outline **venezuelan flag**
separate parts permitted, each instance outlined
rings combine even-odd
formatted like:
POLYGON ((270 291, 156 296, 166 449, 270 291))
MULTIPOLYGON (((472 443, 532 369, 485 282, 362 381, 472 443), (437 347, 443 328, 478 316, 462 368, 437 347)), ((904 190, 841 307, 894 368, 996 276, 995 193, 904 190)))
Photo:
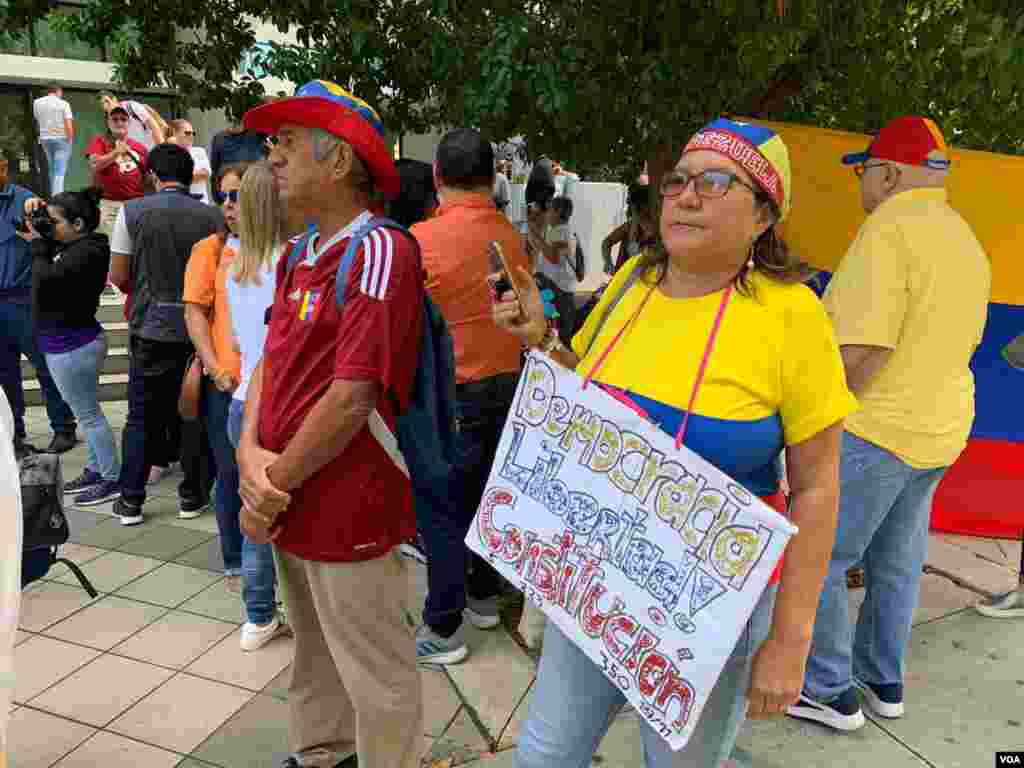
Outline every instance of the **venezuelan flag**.
MULTIPOLYGON (((969 443, 957 463, 948 471, 936 495, 932 517, 933 529, 974 535, 1020 538, 1024 521, 1024 453, 1024 342, 1017 341, 1024 332, 1024 261, 1021 257, 1021 245, 1024 241, 1024 218, 1019 212, 1020 190, 1024 188, 1024 158, 951 148, 950 204, 966 219, 985 248, 992 265, 992 295, 984 338, 972 361, 976 387, 976 416, 969 443)), ((806 260, 824 272, 823 285, 844 254, 865 217, 859 198, 859 186, 850 169, 839 164, 842 154, 861 151, 871 142, 869 136, 780 123, 765 123, 781 135, 789 148, 793 179, 792 212, 782 228, 788 243, 806 260)))

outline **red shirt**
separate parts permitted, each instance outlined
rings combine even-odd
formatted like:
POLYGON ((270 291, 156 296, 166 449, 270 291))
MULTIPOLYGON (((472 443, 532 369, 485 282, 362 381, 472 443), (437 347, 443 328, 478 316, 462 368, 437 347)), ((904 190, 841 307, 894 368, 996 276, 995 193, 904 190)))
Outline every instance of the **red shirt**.
MULTIPOLYGON (((335 379, 378 382, 382 394, 377 409, 392 431, 396 419, 387 391, 393 389, 403 409, 408 404, 418 359, 422 327, 423 273, 414 243, 396 232, 380 230, 367 238, 351 264, 343 309, 338 310, 335 288, 337 269, 349 240, 347 236, 320 253, 311 267, 304 258, 288 274, 287 255, 278 262, 276 291, 264 353, 259 421, 259 441, 265 449, 281 453, 335 379)), ((411 484, 364 425, 344 451, 292 493, 292 502, 282 519, 282 531, 275 545, 303 559, 328 562, 369 560, 383 555, 416 532, 411 484)))
MULTIPOLYGON (((148 153, 143 145, 129 138, 125 140, 129 147, 136 155, 138 159, 121 159, 94 173, 95 182, 102 190, 103 199, 115 201, 125 201, 145 196, 144 177, 146 172, 148 153)), ((114 149, 115 143, 106 135, 98 135, 92 139, 85 152, 86 157, 91 155, 99 157, 107 154, 114 149)))

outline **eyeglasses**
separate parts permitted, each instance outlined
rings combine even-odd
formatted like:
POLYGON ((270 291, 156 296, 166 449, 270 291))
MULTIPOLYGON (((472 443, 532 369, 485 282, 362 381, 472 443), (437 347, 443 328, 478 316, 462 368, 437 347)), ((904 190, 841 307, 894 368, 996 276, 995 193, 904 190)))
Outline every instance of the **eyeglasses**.
POLYGON ((239 196, 240 190, 236 189, 237 190, 231 190, 225 193, 218 193, 218 199, 222 205, 229 202, 235 204, 239 203, 239 196))
POLYGON ((735 183, 748 189, 756 195, 756 188, 743 181, 736 175, 724 170, 708 170, 695 174, 691 174, 685 171, 675 170, 665 175, 662 179, 660 189, 663 198, 674 198, 682 195, 693 181, 696 194, 703 199, 714 199, 724 197, 735 183))
POLYGON ((863 177, 866 171, 875 168, 889 167, 890 163, 879 163, 868 165, 864 163, 859 163, 853 166, 853 170, 856 177, 859 178, 863 177))

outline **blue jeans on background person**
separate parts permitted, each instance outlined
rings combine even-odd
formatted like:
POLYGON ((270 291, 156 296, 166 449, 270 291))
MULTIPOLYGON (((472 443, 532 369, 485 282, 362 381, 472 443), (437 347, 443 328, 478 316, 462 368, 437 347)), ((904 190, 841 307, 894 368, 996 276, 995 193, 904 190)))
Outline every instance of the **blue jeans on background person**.
POLYGON ((68 164, 72 151, 72 144, 66 139, 42 139, 41 144, 47 159, 47 163, 49 171, 50 193, 51 197, 64 191, 64 182, 68 164))
POLYGON ((25 355, 33 363, 43 392, 47 413, 53 433, 74 435, 76 428, 75 416, 61 395, 49 372, 44 356, 39 353, 32 322, 30 304, 16 301, 5 300, 0 302, 0 383, 10 404, 14 418, 15 438, 22 441, 26 436, 24 417, 26 410, 21 368, 21 354, 25 355))
POLYGON ((204 376, 202 396, 202 416, 216 467, 216 488, 214 502, 225 572, 229 576, 239 576, 242 572, 242 536, 239 517, 241 509, 241 501, 239 493, 239 471, 234 448, 228 436, 228 419, 232 396, 217 389, 212 379, 204 376))
MULTIPOLYGON (((243 600, 246 608, 248 621, 253 624, 263 626, 271 622, 276 612, 276 573, 272 547, 271 543, 259 544, 252 542, 243 532, 242 551, 243 600)), ((231 399, 227 429, 229 440, 236 451, 240 440, 245 403, 236 399, 231 399)))
MULTIPOLYGON (((513 763, 514 768, 590 768, 591 759, 626 700, 621 690, 607 678, 600 668, 563 634, 554 622, 547 621, 542 654, 527 720, 523 728, 513 763)), ((730 755, 746 715, 753 657, 770 630, 777 587, 770 587, 760 598, 717 682, 710 693, 704 709, 687 745, 675 753, 656 731, 642 719, 640 724, 644 764, 648 768, 715 768, 730 755)))
POLYGON ((50 372, 58 389, 80 423, 85 434, 88 452, 86 468, 100 475, 105 481, 116 482, 120 473, 120 460, 113 432, 98 400, 98 386, 100 371, 107 354, 106 334, 102 332, 91 342, 70 352, 45 355, 50 372))
POLYGON ((919 595, 920 579, 927 552, 929 525, 933 496, 946 468, 914 469, 891 453, 847 432, 843 436, 840 472, 841 489, 838 525, 829 570, 820 598, 805 683, 807 694, 825 703, 851 687, 853 678, 876 685, 903 684, 904 656, 919 595), (854 630, 851 625, 846 570, 860 562, 864 568, 865 599, 854 630))
POLYGON ((501 592, 502 579, 486 561, 468 550, 465 539, 482 497, 518 380, 518 374, 500 374, 482 381, 458 386, 456 409, 459 422, 457 441, 458 464, 453 470, 447 496, 430 499, 416 496, 417 528, 423 539, 427 555, 428 592, 423 613, 424 622, 436 631, 451 632, 458 629, 468 596, 479 601, 494 597, 501 592))

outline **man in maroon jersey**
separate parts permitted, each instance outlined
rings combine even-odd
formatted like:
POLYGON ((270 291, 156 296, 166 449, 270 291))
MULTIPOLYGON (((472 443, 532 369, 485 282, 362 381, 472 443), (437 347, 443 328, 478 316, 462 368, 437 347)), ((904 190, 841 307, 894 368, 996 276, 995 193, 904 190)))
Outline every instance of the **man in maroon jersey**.
POLYGON ((294 97, 256 108, 245 115, 245 127, 271 135, 271 161, 284 203, 318 229, 280 260, 263 361, 251 381, 239 451, 243 530, 256 542, 272 540, 277 548, 290 620, 295 634, 295 657, 289 691, 291 755, 281 768, 329 768, 357 752, 360 765, 417 768, 421 730, 421 696, 414 641, 404 610, 407 581, 396 547, 416 531, 411 487, 394 440, 396 409, 408 407, 419 353, 423 294, 420 260, 415 242, 398 232, 380 228, 365 238, 351 265, 340 310, 335 288, 339 264, 352 235, 370 220, 375 195, 397 196, 398 174, 386 144, 382 123, 372 108, 334 84, 316 80, 300 88, 294 97))

